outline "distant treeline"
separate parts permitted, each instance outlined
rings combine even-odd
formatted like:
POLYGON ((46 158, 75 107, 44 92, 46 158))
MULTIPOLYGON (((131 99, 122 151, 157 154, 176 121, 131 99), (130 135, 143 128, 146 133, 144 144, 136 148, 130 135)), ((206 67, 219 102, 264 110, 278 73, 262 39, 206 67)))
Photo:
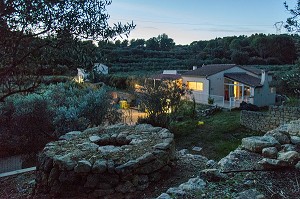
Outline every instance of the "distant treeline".
POLYGON ((65 65, 71 71, 76 71, 77 66, 87 69, 91 69, 93 63, 98 62, 102 63, 110 67, 110 72, 125 72, 141 70, 150 71, 165 69, 189 69, 194 65, 200 66, 204 64, 229 63, 248 65, 271 65, 294 64, 298 57, 300 36, 296 35, 274 35, 256 34, 249 36, 237 36, 218 38, 207 41, 195 41, 188 45, 176 45, 172 38, 170 38, 165 33, 147 40, 141 39, 126 40, 106 41, 99 42, 97 46, 90 41, 73 41, 59 48, 57 52, 51 52, 51 64, 48 69, 44 69, 43 73, 55 73, 60 74, 67 71, 65 65))

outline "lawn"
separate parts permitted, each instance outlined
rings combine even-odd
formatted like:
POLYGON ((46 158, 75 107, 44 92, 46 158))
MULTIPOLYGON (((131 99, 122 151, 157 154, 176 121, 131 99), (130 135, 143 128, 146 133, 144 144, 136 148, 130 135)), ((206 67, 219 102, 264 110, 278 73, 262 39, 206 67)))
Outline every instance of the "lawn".
POLYGON ((240 117, 240 110, 235 110, 233 111, 221 111, 209 117, 200 117, 196 120, 192 120, 192 119, 180 122, 176 122, 171 129, 175 136, 176 145, 178 149, 187 149, 191 150, 194 146, 202 147, 201 154, 211 159, 218 160, 227 155, 231 151, 238 147, 241 143, 241 139, 248 136, 261 134, 261 133, 249 130, 242 126, 241 126, 239 121, 240 117), (204 124, 198 126, 198 121, 203 121, 204 124))

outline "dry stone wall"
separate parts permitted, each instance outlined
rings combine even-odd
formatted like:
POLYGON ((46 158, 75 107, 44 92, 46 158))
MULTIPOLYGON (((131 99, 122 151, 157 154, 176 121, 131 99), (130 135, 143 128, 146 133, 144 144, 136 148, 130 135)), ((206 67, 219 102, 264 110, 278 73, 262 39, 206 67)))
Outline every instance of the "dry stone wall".
POLYGON ((250 129, 258 131, 266 132, 275 128, 282 124, 284 124, 290 121, 296 120, 300 118, 300 107, 286 107, 270 106, 270 107, 268 112, 262 112, 244 111, 246 110, 241 111, 240 122, 242 125, 250 129))
POLYGON ((41 154, 37 168, 37 198, 43 194, 56 198, 76 196, 82 198, 135 198, 137 194, 146 189, 150 183, 159 180, 164 173, 170 171, 172 162, 175 158, 175 153, 174 136, 166 129, 149 125, 145 125, 129 126, 121 124, 102 128, 96 128, 88 129, 83 132, 76 131, 68 133, 62 137, 59 141, 48 143, 41 154))

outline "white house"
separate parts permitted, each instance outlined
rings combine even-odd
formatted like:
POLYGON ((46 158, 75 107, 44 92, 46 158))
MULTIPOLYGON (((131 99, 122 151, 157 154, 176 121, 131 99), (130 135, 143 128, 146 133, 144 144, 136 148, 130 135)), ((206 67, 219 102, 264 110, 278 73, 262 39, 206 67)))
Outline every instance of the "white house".
POLYGON ((183 83, 191 90, 196 102, 208 104, 208 98, 213 99, 214 103, 224 107, 239 107, 240 103, 243 101, 256 105, 260 107, 274 104, 276 92, 275 89, 270 87, 269 84, 272 78, 267 72, 247 66, 242 66, 231 64, 220 64, 216 65, 205 65, 199 68, 193 67, 194 70, 182 74, 183 83))
POLYGON ((98 63, 95 63, 93 67, 93 71, 97 73, 97 74, 101 74, 104 75, 108 74, 108 67, 106 65, 98 63))

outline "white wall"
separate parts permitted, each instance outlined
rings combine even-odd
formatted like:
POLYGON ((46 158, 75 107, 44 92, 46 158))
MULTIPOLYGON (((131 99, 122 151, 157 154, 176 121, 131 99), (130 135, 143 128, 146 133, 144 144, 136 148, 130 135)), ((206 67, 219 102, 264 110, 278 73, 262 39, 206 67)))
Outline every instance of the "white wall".
POLYGON ((208 96, 209 92, 209 81, 204 77, 196 77, 182 76, 183 84, 187 85, 187 82, 202 82, 203 84, 203 91, 197 91, 198 93, 207 94, 208 96))
POLYGON ((209 76, 210 84, 211 84, 210 89, 210 93, 211 95, 215 95, 224 96, 224 73, 244 72, 248 72, 247 71, 241 68, 238 67, 234 67, 227 70, 222 71, 213 75, 209 76))

